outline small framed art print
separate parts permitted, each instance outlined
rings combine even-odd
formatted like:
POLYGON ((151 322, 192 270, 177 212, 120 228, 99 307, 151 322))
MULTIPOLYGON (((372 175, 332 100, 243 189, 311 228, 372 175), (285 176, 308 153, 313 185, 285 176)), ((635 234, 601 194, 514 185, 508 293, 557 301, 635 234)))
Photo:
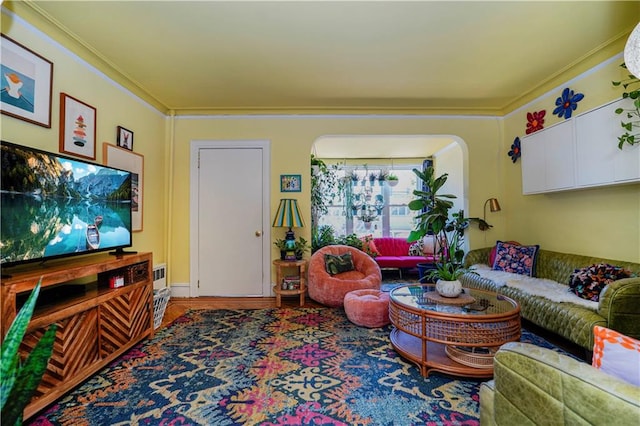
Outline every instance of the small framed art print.
POLYGON ((133 151, 133 141, 134 133, 124 127, 118 126, 117 129, 117 146, 133 151))
POLYGON ((301 175, 284 174, 280 176, 280 180, 281 192, 301 192, 301 175))
POLYGON ((83 102, 64 93, 60 93, 60 115, 59 148, 60 152, 70 154, 88 159, 95 160, 96 156, 96 122, 97 112, 95 108, 83 102))

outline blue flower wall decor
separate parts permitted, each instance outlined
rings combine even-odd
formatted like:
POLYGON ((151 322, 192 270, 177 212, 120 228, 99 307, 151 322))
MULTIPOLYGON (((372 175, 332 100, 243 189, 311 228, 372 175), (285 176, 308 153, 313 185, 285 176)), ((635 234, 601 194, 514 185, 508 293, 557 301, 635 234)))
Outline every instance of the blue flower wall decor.
POLYGON ((571 118, 572 114, 577 108, 577 103, 583 99, 584 95, 580 93, 576 93, 568 88, 565 88, 562 93, 562 96, 557 98, 555 102, 556 107, 553 112, 553 114, 561 118, 563 117, 567 119, 571 118))
POLYGON ((521 142, 519 137, 515 137, 513 144, 511 145, 511 149, 508 153, 509 157, 511 157, 513 163, 517 163, 516 162, 521 155, 521 142))

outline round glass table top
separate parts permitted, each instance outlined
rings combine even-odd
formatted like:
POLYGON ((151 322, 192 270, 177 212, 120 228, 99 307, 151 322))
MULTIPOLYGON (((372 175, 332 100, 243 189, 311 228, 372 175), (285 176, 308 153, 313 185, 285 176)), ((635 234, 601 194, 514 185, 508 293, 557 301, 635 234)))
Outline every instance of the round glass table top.
POLYGON ((394 288, 390 293, 390 299, 394 302, 409 308, 432 311, 440 314, 463 315, 485 315, 504 314, 518 309, 517 303, 511 299, 501 294, 474 289, 464 288, 462 294, 455 298, 448 298, 440 296, 435 289, 435 285, 421 284, 405 285, 394 288))

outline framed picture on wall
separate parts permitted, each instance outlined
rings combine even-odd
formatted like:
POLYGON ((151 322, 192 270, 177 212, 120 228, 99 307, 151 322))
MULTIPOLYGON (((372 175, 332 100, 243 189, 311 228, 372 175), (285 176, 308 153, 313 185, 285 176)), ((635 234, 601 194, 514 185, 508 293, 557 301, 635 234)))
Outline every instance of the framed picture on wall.
POLYGON ((134 133, 124 127, 118 126, 117 129, 117 146, 133 151, 133 139, 134 133))
POLYGON ((301 175, 284 174, 280 176, 281 192, 301 192, 301 175))
POLYGON ((103 157, 105 165, 132 172, 132 192, 131 196, 132 208, 132 232, 143 231, 143 207, 144 185, 144 156, 105 142, 103 145, 103 157))
POLYGON ((88 159, 95 160, 96 156, 96 124, 97 112, 95 108, 64 93, 60 93, 60 127, 59 148, 60 152, 70 154, 88 159))
POLYGON ((0 113, 48 128, 51 128, 51 114, 53 70, 53 63, 3 34, 1 38, 0 67, 1 89, 1 96, 0 113))

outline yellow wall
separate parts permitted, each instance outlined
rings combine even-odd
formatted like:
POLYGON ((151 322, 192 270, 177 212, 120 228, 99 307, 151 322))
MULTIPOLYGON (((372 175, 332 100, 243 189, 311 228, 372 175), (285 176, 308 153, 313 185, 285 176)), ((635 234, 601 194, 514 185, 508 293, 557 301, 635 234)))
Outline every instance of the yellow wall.
MULTIPOLYGON (((505 166, 504 191, 507 195, 507 203, 500 203, 507 217, 506 236, 524 244, 540 244, 542 249, 636 262, 640 262, 640 184, 522 196, 521 161, 505 166)), ((527 112, 546 110, 545 128, 562 120, 552 114, 557 99, 565 86, 585 95, 573 115, 585 112, 620 97, 622 92, 621 88, 614 88, 611 83, 627 77, 619 66, 623 61, 620 55, 614 59, 593 69, 584 76, 560 87, 530 104, 513 112, 505 118, 504 161, 509 160, 506 155, 515 137, 525 135, 527 112)), ((617 140, 603 141, 617 146, 617 140)))
POLYGON ((102 163, 102 142, 116 143, 116 127, 120 125, 134 132, 134 152, 144 155, 144 190, 143 231, 133 233, 133 249, 140 251, 152 251, 155 264, 165 261, 165 196, 166 192, 165 173, 165 116, 114 84, 97 71, 89 67, 28 24, 2 13, 2 33, 54 63, 51 128, 40 127, 6 115, 1 115, 1 136, 4 140, 53 152, 59 152, 60 92, 66 93, 96 109, 96 163, 102 163))
MULTIPOLYGON (((175 158, 173 181, 171 266, 173 283, 189 283, 189 190, 189 145, 191 140, 209 139, 214 140, 271 140, 271 218, 275 212, 280 195, 279 188, 279 174, 302 174, 302 192, 296 195, 306 222, 310 224, 310 194, 309 190, 310 172, 309 158, 314 141, 321 136, 334 134, 347 135, 376 134, 411 135, 434 134, 457 135, 467 144, 469 153, 469 180, 475 183, 469 192, 470 215, 478 216, 485 199, 499 192, 498 182, 488 170, 496 170, 497 154, 499 150, 500 120, 495 118, 450 117, 396 117, 390 116, 360 117, 243 117, 193 118, 177 117, 175 121, 175 158)), ((266 234, 271 236, 271 241, 282 237, 280 229, 272 229, 266 234)), ((308 227, 296 233, 310 240, 308 227)), ((497 235, 502 235, 503 225, 497 224, 493 232, 497 235)), ((473 248, 476 231, 472 231, 469 240, 473 248)), ((272 246, 272 259, 278 255, 276 248, 272 246)))

